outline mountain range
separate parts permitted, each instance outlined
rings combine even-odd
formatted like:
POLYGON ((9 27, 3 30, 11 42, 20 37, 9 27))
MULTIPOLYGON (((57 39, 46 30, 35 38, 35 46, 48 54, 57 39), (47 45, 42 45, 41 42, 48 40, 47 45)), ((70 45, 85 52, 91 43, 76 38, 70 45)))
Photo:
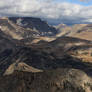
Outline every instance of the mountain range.
POLYGON ((75 24, 71 26, 68 26, 64 24, 62 25, 63 24, 58 24, 60 25, 56 26, 56 29, 59 30, 59 35, 58 33, 57 37, 61 36, 65 36, 76 37, 82 39, 84 39, 92 41, 92 24, 75 24))
POLYGON ((42 20, 38 18, 26 17, 12 17, 6 18, 0 18, 0 83, 0 92, 92 92, 92 44, 91 31, 92 25, 90 24, 78 24, 70 26, 64 25, 66 24, 61 24, 57 26, 50 26, 49 24, 42 20))

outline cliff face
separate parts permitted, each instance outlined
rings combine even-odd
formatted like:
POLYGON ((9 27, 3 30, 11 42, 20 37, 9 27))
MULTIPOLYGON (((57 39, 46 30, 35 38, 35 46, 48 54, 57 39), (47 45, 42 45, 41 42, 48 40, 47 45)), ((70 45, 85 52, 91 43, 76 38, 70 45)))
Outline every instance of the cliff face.
POLYGON ((43 36, 52 36, 56 35, 57 31, 54 27, 50 26, 44 21, 43 21, 39 18, 26 17, 14 18, 13 17, 8 19, 10 20, 16 24, 24 28, 31 29, 39 33, 38 34, 38 35, 43 36))

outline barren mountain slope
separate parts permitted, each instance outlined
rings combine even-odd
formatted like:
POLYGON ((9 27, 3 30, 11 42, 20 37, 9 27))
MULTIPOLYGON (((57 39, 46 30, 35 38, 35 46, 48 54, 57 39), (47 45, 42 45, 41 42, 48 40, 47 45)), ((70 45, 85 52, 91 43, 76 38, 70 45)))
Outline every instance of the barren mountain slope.
POLYGON ((76 37, 82 39, 91 40, 92 42, 92 24, 76 24, 72 26, 59 27, 58 30, 61 32, 56 36, 60 37, 61 36, 65 36, 76 37))

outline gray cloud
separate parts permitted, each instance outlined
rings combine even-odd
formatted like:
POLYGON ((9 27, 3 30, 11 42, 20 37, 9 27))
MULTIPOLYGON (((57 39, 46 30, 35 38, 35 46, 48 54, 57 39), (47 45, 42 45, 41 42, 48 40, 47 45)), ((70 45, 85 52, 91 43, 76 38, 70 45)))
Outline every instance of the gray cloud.
POLYGON ((75 23, 92 23, 92 6, 84 6, 76 4, 68 3, 67 2, 59 3, 61 2, 57 3, 53 2, 53 0, 43 0, 45 1, 41 0, 0 0, 0 16, 26 16, 39 17, 45 19, 50 23, 55 23, 53 24, 60 23, 65 23, 69 24, 70 22, 70 24, 75 23))

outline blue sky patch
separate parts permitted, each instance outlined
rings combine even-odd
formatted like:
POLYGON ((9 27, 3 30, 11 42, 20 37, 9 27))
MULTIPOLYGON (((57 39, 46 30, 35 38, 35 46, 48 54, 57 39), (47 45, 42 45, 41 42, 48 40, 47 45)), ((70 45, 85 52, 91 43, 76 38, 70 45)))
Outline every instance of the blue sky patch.
POLYGON ((76 4, 87 6, 91 6, 92 4, 92 0, 54 0, 57 2, 64 2, 76 4))

